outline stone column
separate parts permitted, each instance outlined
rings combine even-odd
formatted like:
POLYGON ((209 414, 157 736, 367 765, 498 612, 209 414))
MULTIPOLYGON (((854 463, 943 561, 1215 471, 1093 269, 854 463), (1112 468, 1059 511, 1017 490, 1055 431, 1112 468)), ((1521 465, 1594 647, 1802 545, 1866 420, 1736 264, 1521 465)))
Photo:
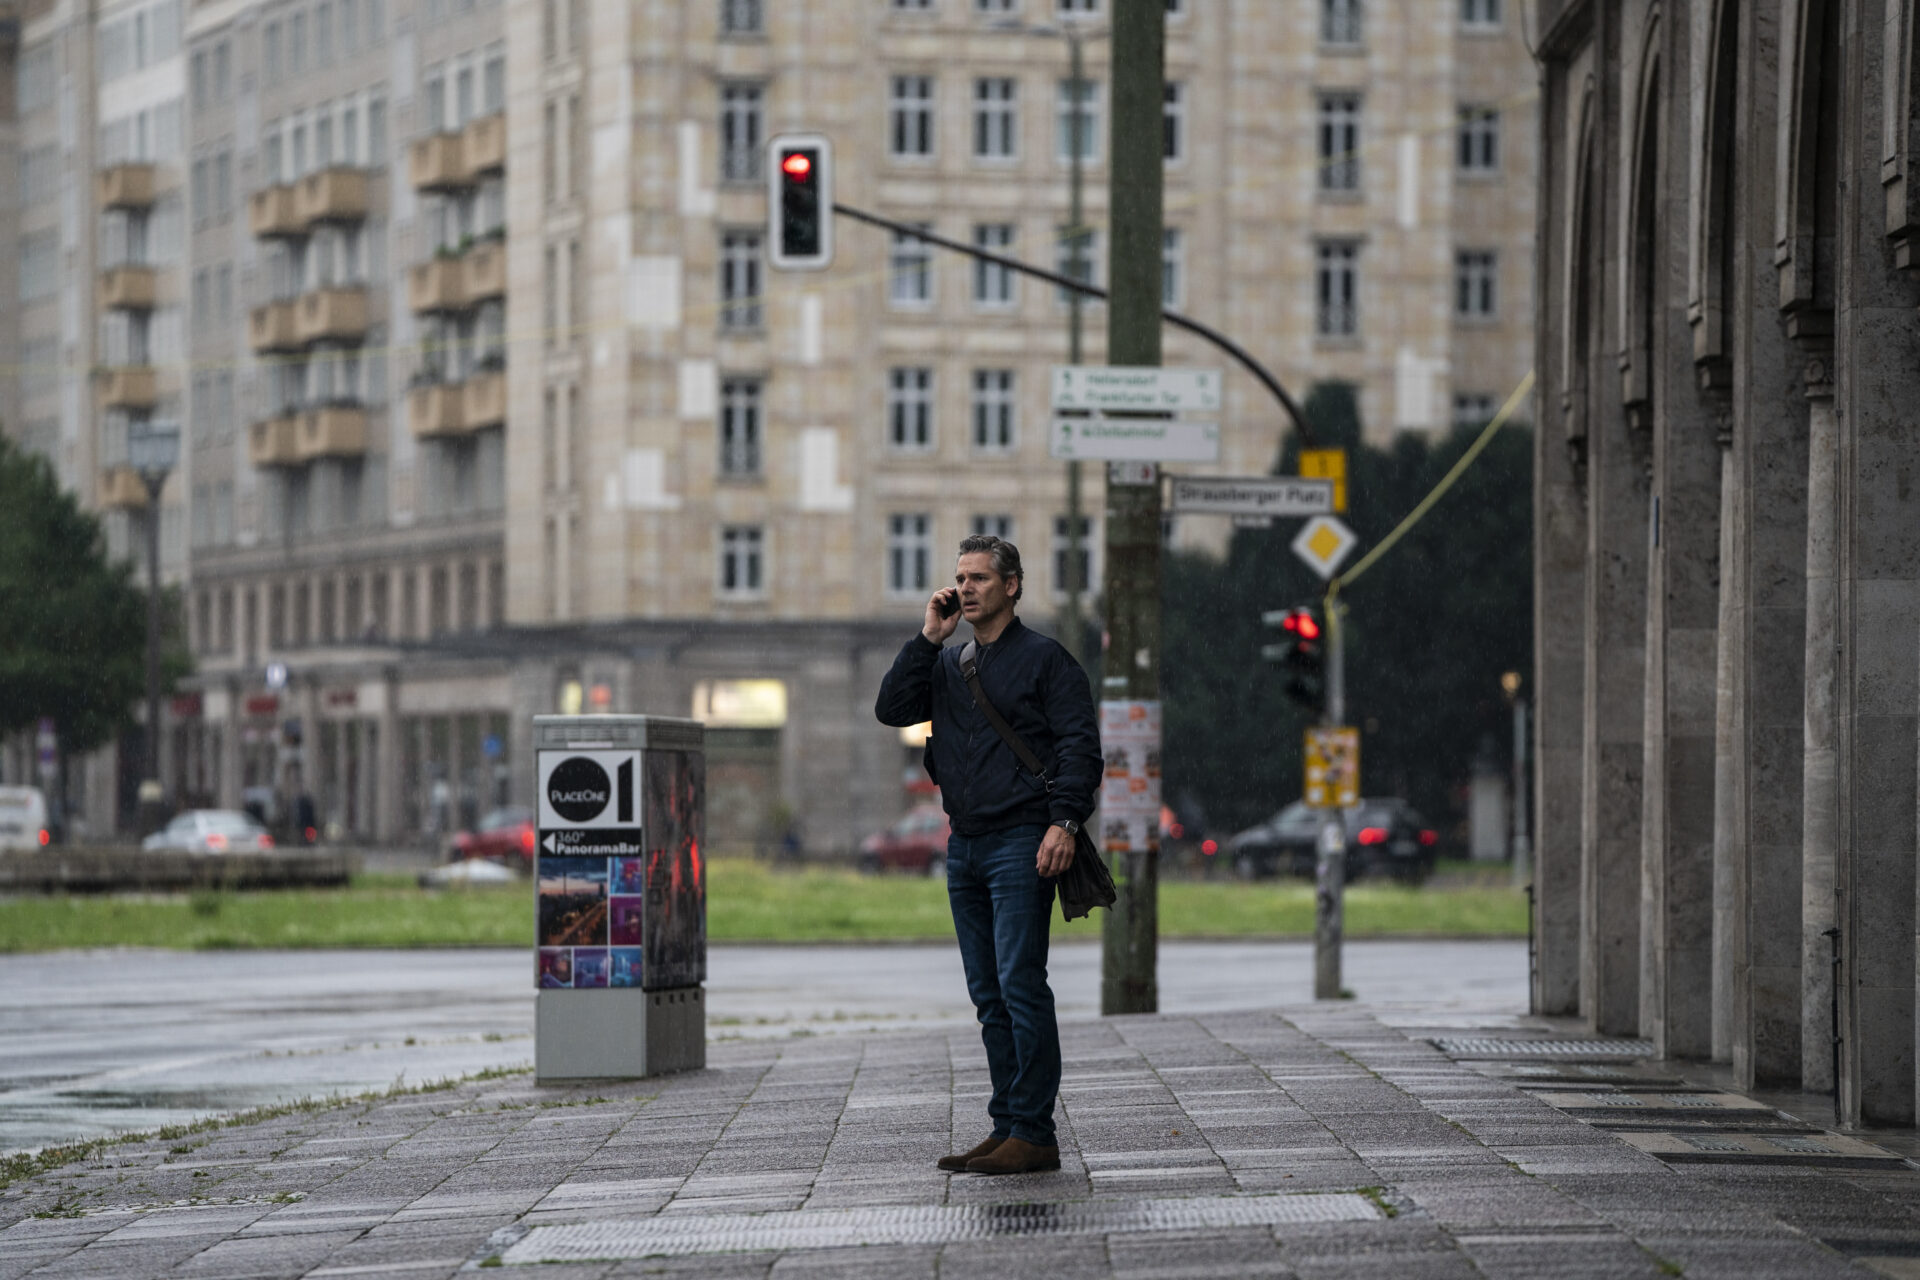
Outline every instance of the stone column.
POLYGON ((373 835, 381 842, 399 842, 403 839, 401 812, 402 789, 406 785, 402 772, 405 756, 401 739, 401 723, 398 713, 398 681, 396 672, 389 667, 381 679, 382 698, 374 724, 376 739, 370 763, 374 771, 371 811, 373 815, 373 835))
POLYGON ((1837 755, 1835 709, 1837 665, 1837 458, 1839 427, 1835 412, 1834 388, 1823 362, 1815 360, 1807 374, 1808 421, 1805 580, 1802 788, 1801 1005, 1801 1083, 1808 1091, 1831 1091, 1834 1086, 1834 1006, 1833 959, 1839 953, 1836 878, 1838 851, 1837 755))

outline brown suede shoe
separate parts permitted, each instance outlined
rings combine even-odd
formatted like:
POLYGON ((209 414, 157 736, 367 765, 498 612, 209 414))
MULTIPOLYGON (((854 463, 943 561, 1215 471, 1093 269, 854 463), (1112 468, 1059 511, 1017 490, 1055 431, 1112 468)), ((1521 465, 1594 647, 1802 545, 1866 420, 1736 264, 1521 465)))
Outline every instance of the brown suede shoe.
POLYGON ((1005 1140, 1000 1138, 990 1136, 968 1152, 941 1157, 937 1162, 937 1167, 944 1171, 954 1172, 965 1171, 970 1161, 990 1154, 1000 1147, 1005 1140))
POLYGON ((1017 1138, 1010 1137, 990 1154, 969 1160, 965 1167, 967 1172, 981 1174, 1013 1174, 1060 1169, 1058 1146, 1038 1146, 1017 1138))

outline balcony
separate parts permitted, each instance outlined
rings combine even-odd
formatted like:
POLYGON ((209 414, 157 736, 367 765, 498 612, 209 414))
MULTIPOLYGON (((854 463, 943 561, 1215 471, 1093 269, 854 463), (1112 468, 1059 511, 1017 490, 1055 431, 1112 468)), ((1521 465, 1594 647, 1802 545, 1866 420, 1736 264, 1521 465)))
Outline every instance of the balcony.
POLYGON ((148 492, 144 480, 129 466, 118 466, 109 469, 104 473, 99 494, 99 505, 104 508, 125 510, 145 508, 148 501, 148 492))
POLYGON ((448 257, 437 257, 429 261, 410 267, 408 273, 408 296, 410 309, 416 313, 441 312, 461 309, 466 303, 462 260, 448 257))
POLYGON ((506 262, 503 242, 497 239, 490 239, 474 245, 461 257, 465 296, 469 305, 505 296, 506 291, 506 262))
POLYGON ((496 369, 472 373, 463 385, 464 393, 464 416, 467 430, 474 431, 504 424, 506 416, 506 380, 503 371, 496 369))
POLYGON ((301 461, 297 450, 297 434, 298 416, 292 412, 250 424, 248 438, 248 456, 252 465, 259 468, 291 466, 301 461))
POLYGON ((257 238, 288 237, 304 234, 304 223, 296 216, 294 190, 290 184, 270 187, 251 193, 248 199, 248 214, 251 233, 257 238))
POLYGON ((105 167, 96 174, 96 194, 99 205, 106 209, 144 209, 153 206, 156 197, 157 173, 155 164, 143 162, 129 162, 105 167))
POLYGON ((301 343, 329 340, 350 342, 363 339, 369 326, 367 291, 362 285, 320 289, 301 295, 295 304, 295 339, 301 343))
POLYGON ((282 300, 252 309, 249 315, 249 348, 256 353, 284 352, 297 349, 300 344, 296 323, 296 307, 294 302, 282 300))
POLYGON ((330 457, 354 457, 364 455, 367 447, 367 412, 360 407, 334 406, 306 410, 297 417, 295 453, 299 462, 330 457))
POLYGON ((413 434, 421 439, 462 435, 467 431, 462 384, 430 383, 412 388, 408 393, 408 410, 413 434))
POLYGON ((470 185, 463 158, 462 134, 442 132, 414 141, 409 148, 409 174, 413 187, 423 191, 445 191, 470 185))
POLYGON ((302 177, 294 187, 295 216, 303 226, 324 221, 358 221, 366 216, 368 208, 368 181, 365 171, 346 168, 330 168, 302 177))
POLYGON ((504 169, 506 150, 504 113, 498 112, 468 121, 460 136, 463 168, 470 182, 483 174, 504 169))
POLYGON ((101 407, 133 411, 151 409, 158 403, 158 378, 154 367, 143 365, 127 365, 106 369, 102 382, 101 407))
POLYGON ((158 273, 155 267, 139 264, 124 264, 105 269, 102 274, 99 290, 99 301, 102 308, 146 311, 155 307, 158 291, 158 273))

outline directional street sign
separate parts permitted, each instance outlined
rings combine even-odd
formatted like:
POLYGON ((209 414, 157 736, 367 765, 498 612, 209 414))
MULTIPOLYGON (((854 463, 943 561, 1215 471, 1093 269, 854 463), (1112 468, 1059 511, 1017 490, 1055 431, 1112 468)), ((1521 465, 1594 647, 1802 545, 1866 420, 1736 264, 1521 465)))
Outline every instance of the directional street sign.
POLYGON ((1221 408, 1222 373, 1219 369, 1139 367, 1057 366, 1052 370, 1052 405, 1055 410, 1086 410, 1168 412, 1193 411, 1218 412, 1221 408))
POLYGON ((1357 536, 1342 522, 1332 515, 1320 515, 1308 522, 1291 544, 1291 550, 1324 579, 1331 579, 1357 542, 1357 536))
POLYGON ((1333 511, 1333 481, 1287 477, 1264 477, 1252 478, 1176 476, 1171 480, 1170 511, 1181 514, 1207 514, 1258 517, 1319 515, 1333 511))
POLYGON ((1181 462, 1216 462, 1219 455, 1219 424, 1160 419, 1114 419, 1091 417, 1054 420, 1050 434, 1050 453, 1054 458, 1117 461, 1181 462))

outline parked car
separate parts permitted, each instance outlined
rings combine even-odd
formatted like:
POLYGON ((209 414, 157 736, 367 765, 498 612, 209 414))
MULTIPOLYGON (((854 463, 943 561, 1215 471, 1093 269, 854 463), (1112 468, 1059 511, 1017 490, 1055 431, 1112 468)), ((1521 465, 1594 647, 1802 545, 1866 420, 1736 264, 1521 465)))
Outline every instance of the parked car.
MULTIPOLYGON (((1367 874, 1386 875, 1409 882, 1420 882, 1430 873, 1437 857, 1438 835, 1405 800, 1389 797, 1364 799, 1343 812, 1346 846, 1345 875, 1350 882, 1367 874)), ((1257 826, 1241 831, 1228 839, 1224 848, 1237 875, 1244 880, 1282 874, 1313 876, 1322 815, 1299 800, 1257 826)))
POLYGON ((49 845, 52 840, 47 804, 43 793, 38 788, 21 786, 0 786, 0 850, 35 850, 49 845))
POLYGON ((894 870, 938 876, 944 875, 950 829, 947 815, 939 805, 920 805, 880 832, 870 836, 862 843, 859 864, 861 871, 872 873, 894 870))
POLYGON ((503 807, 487 813, 472 831, 459 831, 452 836, 449 847, 449 861, 479 859, 530 870, 535 857, 536 837, 533 810, 522 807, 503 807))
POLYGON ((264 827, 248 814, 240 811, 199 809, 185 811, 176 815, 159 831, 147 837, 142 843, 143 850, 212 853, 267 851, 275 848, 273 838, 264 827))

